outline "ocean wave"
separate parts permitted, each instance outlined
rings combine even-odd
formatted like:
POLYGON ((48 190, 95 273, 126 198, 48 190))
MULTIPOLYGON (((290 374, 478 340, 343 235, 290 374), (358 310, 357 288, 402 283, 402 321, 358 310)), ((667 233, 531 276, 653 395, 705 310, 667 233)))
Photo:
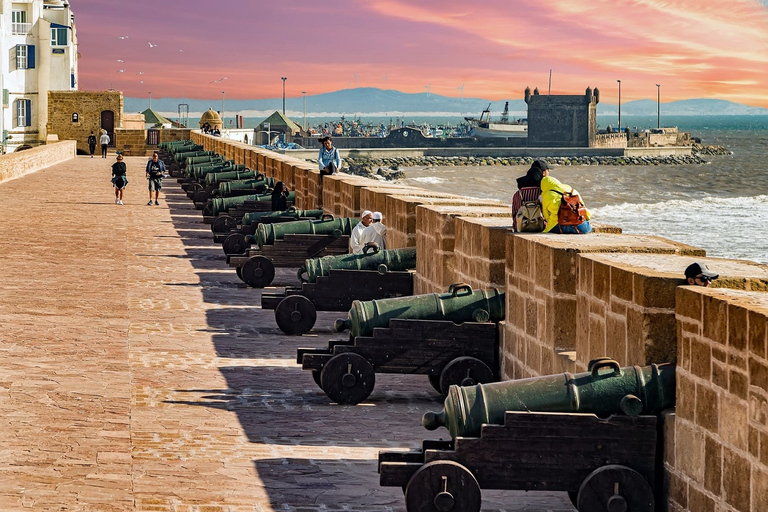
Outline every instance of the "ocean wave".
POLYGON ((424 177, 419 177, 411 178, 411 180, 417 182, 427 184, 440 184, 445 183, 445 180, 441 178, 432 176, 426 176, 424 177))

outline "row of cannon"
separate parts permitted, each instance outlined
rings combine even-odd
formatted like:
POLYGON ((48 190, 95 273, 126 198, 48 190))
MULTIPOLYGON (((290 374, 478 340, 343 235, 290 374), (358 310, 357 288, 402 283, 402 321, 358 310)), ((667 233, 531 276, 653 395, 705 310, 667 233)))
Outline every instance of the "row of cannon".
MULTIPOLYGON (((328 341, 326 347, 297 348, 297 361, 332 402, 353 406, 367 400, 375 387, 376 375, 388 373, 425 375, 430 385, 445 397, 443 411, 425 413, 422 420, 425 429, 447 428, 450 440, 424 441, 418 450, 380 452, 378 464, 381 485, 403 488, 407 511, 480 511, 482 489, 566 491, 579 512, 651 512, 663 506, 660 412, 675 406, 675 366, 670 364, 624 367, 608 357, 591 361, 587 373, 567 373, 501 382, 499 323, 505 319, 505 293, 496 289, 478 290, 457 282, 444 293, 413 295, 413 276, 417 255, 415 248, 389 250, 367 247, 363 254, 348 254, 348 238, 358 219, 336 218, 317 210, 270 211, 253 207, 262 199, 244 199, 203 210, 204 220, 210 223, 215 242, 221 243, 228 263, 246 284, 262 289, 261 308, 274 309, 277 326, 288 335, 302 335, 313 329, 319 311, 346 311, 346 317, 335 321, 334 330, 348 337, 328 341), (297 268, 297 284, 280 287, 270 287, 277 266, 297 268)), ((209 155, 190 155, 179 146, 175 154, 184 156, 184 171, 209 155)), ((221 185, 238 181, 239 175, 210 177, 221 185)), ((191 174, 178 169, 182 187, 191 174)))

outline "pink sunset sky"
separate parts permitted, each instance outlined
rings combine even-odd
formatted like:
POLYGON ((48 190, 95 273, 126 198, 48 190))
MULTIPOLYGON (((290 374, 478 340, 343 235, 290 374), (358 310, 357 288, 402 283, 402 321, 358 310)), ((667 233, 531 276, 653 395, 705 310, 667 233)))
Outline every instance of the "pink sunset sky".
POLYGON ((768 108, 768 1, 752 0, 463 0, 334 0, 322 1, 204 0, 134 0, 119 2, 100 0, 69 0, 76 18, 80 54, 79 83, 80 90, 117 89, 132 97, 219 98, 223 89, 231 99, 278 98, 282 93, 281 77, 286 76, 286 97, 298 97, 356 87, 375 87, 413 93, 426 91, 447 96, 466 96, 495 100, 521 99, 526 85, 546 91, 551 68, 553 94, 579 94, 588 86, 600 88, 603 102, 616 104, 620 79, 622 100, 656 99, 656 84, 661 84, 662 102, 693 98, 721 99, 768 108))

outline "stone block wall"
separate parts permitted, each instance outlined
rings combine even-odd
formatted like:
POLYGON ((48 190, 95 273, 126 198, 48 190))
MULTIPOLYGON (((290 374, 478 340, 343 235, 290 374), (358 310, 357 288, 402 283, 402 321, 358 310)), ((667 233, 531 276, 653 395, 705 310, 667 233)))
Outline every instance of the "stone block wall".
POLYGON ((35 147, 27 150, 0 155, 0 183, 26 175, 70 159, 75 157, 76 153, 76 141, 68 140, 35 147))
POLYGON ((675 414, 669 416, 666 431, 665 467, 668 479, 670 510, 697 512, 719 511, 762 512, 768 509, 768 344, 768 293, 683 286, 676 290, 678 338, 677 405, 675 414))
MULTIPOLYGON (((414 294, 445 292, 450 284, 461 281, 456 271, 456 257, 454 251, 456 240, 455 224, 458 217, 505 217, 511 220, 511 211, 509 207, 438 206, 419 205, 417 209, 416 234, 416 243, 417 255, 429 255, 425 257, 417 257, 417 266, 414 278, 414 294)), ((464 278, 472 277, 465 274, 464 278)))
POLYGON ((577 332, 577 286, 580 276, 580 255, 590 253, 633 252, 660 254, 681 254, 704 257, 704 250, 656 237, 602 233, 594 233, 588 236, 575 235, 507 234, 506 296, 507 312, 502 352, 503 358, 502 372, 506 378, 522 378, 574 370, 577 332))
POLYGON ((580 256, 577 295, 576 371, 586 371, 589 360, 606 355, 616 360, 623 366, 677 361, 678 340, 675 319, 676 304, 675 295, 678 286, 687 284, 683 274, 685 268, 695 261, 704 261, 721 275, 711 287, 753 290, 765 290, 768 282, 768 266, 745 261, 660 254, 615 253, 611 254, 584 254, 580 256))
POLYGON ((127 156, 143 156, 147 154, 147 150, 146 139, 147 135, 144 129, 129 130, 125 129, 115 129, 115 150, 121 152, 127 156))
POLYGON ((455 265, 455 280, 469 284, 474 289, 506 288, 505 278, 506 260, 506 237, 513 229, 514 219, 510 217, 458 217, 455 222, 455 243, 454 247, 455 265))
POLYGON ((114 129, 122 128, 123 96, 120 91, 100 91, 96 92, 76 91, 48 91, 48 121, 46 127, 47 134, 56 134, 59 140, 72 140, 76 142, 78 151, 82 154, 89 154, 87 139, 92 130, 98 139, 101 127, 101 112, 106 110, 114 112, 114 129), (73 122, 73 114, 77 114, 77 121, 73 122))

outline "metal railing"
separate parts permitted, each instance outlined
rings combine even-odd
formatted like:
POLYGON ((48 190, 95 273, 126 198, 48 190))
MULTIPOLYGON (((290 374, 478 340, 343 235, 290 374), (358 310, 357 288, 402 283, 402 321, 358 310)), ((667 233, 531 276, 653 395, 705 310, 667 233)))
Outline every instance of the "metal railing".
POLYGON ((27 23, 14 22, 12 25, 12 35, 25 35, 30 32, 32 27, 32 23, 27 23))

